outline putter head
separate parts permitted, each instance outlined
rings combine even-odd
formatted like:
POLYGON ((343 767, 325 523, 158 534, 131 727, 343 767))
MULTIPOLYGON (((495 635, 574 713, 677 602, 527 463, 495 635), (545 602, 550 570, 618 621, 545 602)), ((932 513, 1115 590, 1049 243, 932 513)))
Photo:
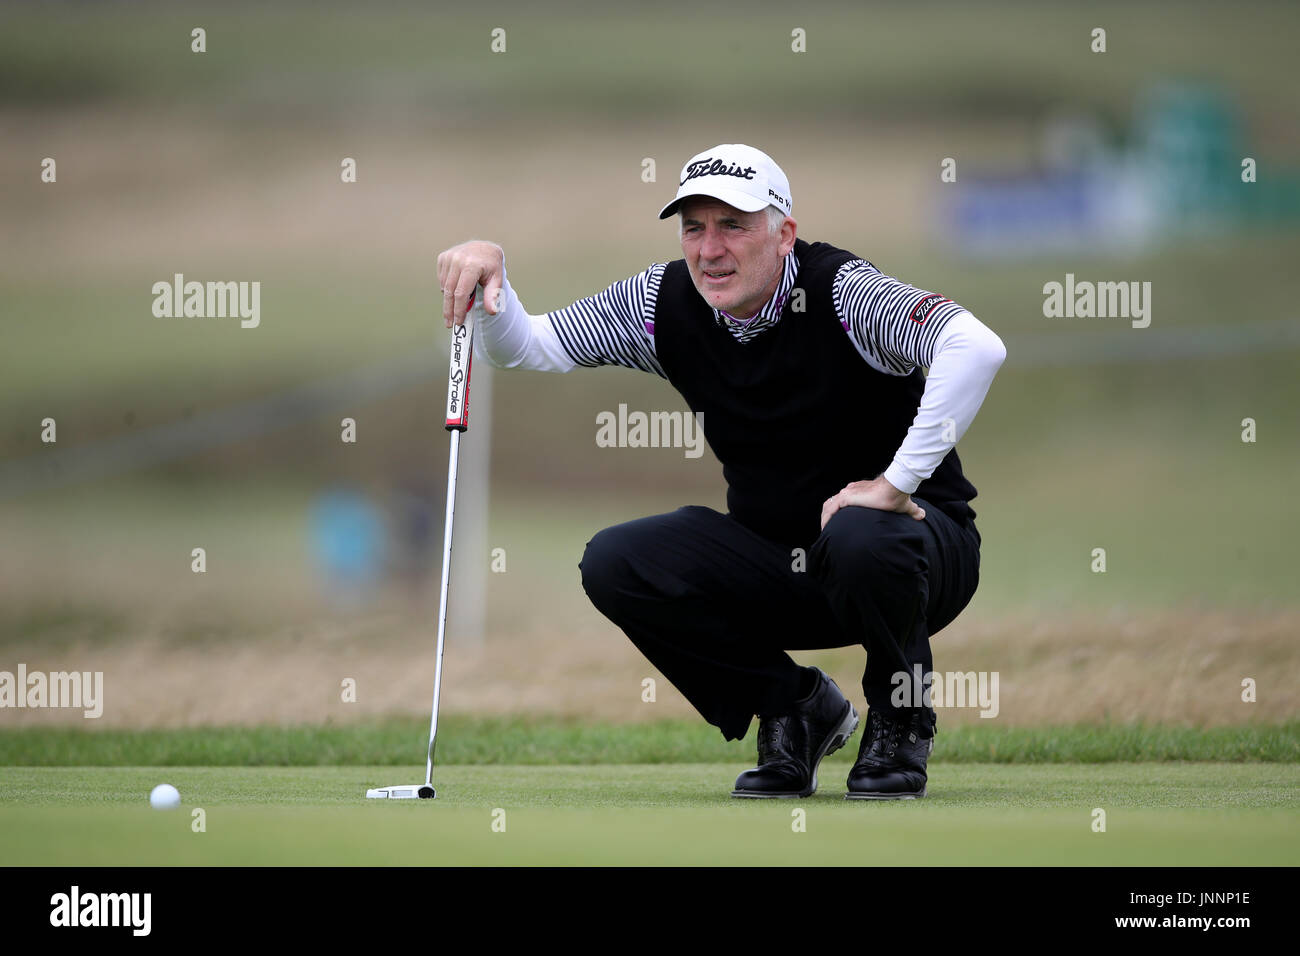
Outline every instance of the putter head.
POLYGON ((368 789, 366 795, 367 799, 430 799, 435 798, 436 794, 435 790, 431 785, 425 784, 394 786, 368 789))

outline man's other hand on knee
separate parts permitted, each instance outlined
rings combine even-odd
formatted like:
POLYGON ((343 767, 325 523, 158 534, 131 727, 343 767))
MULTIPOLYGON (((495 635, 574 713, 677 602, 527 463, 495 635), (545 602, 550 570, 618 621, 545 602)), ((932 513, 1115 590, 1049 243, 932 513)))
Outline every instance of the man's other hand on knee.
POLYGON ((896 488, 882 476, 872 480, 852 482, 824 503, 821 518, 821 526, 823 530, 831 517, 843 506, 856 506, 905 514, 919 521, 925 519, 925 511, 913 501, 910 495, 896 488))

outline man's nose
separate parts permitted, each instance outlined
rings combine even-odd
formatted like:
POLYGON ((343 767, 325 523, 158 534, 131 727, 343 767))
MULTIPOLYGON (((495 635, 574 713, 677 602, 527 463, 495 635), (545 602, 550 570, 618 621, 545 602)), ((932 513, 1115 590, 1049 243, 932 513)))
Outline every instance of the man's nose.
POLYGON ((706 228, 700 249, 701 258, 711 261, 721 258, 725 255, 726 249, 722 239, 721 231, 711 228, 706 228))

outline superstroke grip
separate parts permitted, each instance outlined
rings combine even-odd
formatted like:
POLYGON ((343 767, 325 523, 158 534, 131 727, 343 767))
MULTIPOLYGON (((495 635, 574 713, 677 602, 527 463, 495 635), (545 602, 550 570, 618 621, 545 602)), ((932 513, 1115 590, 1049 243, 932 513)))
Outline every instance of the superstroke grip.
POLYGON ((474 323, 484 316, 484 294, 481 286, 476 286, 464 323, 460 325, 453 325, 449 353, 449 374, 445 426, 447 430, 466 431, 468 427, 471 372, 472 368, 474 323))

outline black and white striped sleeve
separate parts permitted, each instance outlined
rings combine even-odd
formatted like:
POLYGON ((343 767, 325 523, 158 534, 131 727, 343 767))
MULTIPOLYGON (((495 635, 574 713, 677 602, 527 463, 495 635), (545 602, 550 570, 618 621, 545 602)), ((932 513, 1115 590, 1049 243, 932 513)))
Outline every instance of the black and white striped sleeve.
POLYGON ((942 328, 955 316, 967 310, 940 294, 917 289, 897 279, 884 274, 866 260, 854 259, 843 264, 837 273, 832 288, 833 304, 856 349, 871 366, 886 374, 907 375, 917 366, 929 367, 933 360, 936 341, 942 328))
POLYGON ((655 264, 644 272, 612 285, 602 292, 579 301, 566 308, 534 316, 524 308, 503 270, 501 312, 484 316, 475 339, 475 352, 496 367, 566 373, 579 366, 617 365, 644 370, 666 378, 656 355, 653 334, 654 311, 665 264, 655 264))
POLYGON ((890 375, 908 375, 918 366, 929 369, 921 401, 909 430, 882 477, 896 488, 911 495, 933 472, 970 427, 1007 352, 999 337, 963 307, 941 295, 920 290, 884 274, 863 259, 847 261, 838 271, 831 291, 836 311, 856 349, 873 368, 890 375))
POLYGON ((641 273, 613 284, 598 294, 579 300, 569 307, 548 313, 547 317, 563 350, 576 366, 594 367, 614 365, 643 370, 666 378, 656 355, 653 332, 653 320, 658 291, 666 264, 656 263, 641 273))

